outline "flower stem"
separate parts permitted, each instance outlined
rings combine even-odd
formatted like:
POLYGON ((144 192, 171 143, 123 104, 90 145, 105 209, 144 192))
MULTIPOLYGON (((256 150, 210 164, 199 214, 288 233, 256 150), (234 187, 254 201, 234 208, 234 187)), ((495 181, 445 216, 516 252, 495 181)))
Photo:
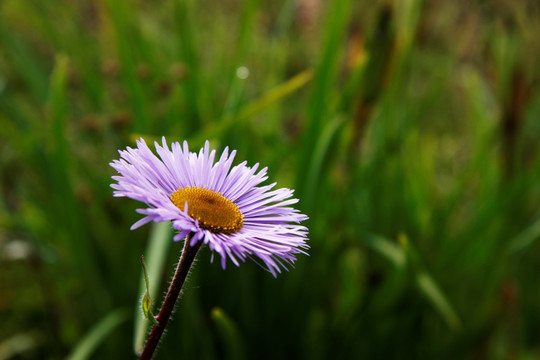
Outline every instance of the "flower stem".
POLYGON ((152 357, 163 334, 171 315, 183 285, 195 258, 203 242, 199 241, 194 245, 190 247, 190 241, 193 234, 188 234, 186 237, 183 251, 174 276, 169 288, 161 309, 158 315, 156 316, 157 324, 153 326, 152 330, 148 338, 139 360, 150 360, 152 357))

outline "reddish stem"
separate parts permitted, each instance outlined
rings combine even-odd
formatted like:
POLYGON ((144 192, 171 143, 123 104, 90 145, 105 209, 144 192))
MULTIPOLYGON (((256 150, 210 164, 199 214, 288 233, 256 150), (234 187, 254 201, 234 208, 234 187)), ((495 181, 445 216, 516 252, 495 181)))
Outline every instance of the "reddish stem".
POLYGON ((172 281, 161 309, 156 318, 158 322, 152 329, 139 360, 150 360, 153 356, 170 318, 176 302, 181 291, 183 285, 195 258, 199 250, 202 245, 202 241, 198 241, 195 245, 190 246, 191 234, 186 237, 182 254, 172 281))

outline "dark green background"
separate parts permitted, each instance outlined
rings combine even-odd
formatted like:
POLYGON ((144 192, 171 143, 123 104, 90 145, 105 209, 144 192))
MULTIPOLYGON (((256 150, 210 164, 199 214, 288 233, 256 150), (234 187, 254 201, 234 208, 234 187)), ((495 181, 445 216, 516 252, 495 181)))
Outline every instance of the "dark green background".
MULTIPOLYGON (((300 256, 295 268, 275 278, 252 262, 222 270, 206 248, 200 255, 156 359, 532 359, 540 357, 540 295, 539 278, 540 194, 540 9, 537 1, 441 1, 431 0, 359 1, 355 0, 239 1, 179 0, 133 1, 3 0, 0 11, 0 359, 87 359, 133 359, 133 326, 140 297, 140 255, 152 247, 151 224, 131 232, 129 228, 138 218, 135 200, 112 198, 109 162, 141 135, 150 141, 165 135, 169 141, 188 140, 195 151, 208 139, 220 152, 226 145, 238 150, 237 160, 269 167, 270 182, 296 189, 300 209, 310 217, 310 256, 300 256), (248 78, 236 75, 240 66, 249 68, 248 78)), ((179 242, 157 249, 166 253, 161 281, 153 280, 160 290, 153 302, 159 305, 182 247, 179 242)))

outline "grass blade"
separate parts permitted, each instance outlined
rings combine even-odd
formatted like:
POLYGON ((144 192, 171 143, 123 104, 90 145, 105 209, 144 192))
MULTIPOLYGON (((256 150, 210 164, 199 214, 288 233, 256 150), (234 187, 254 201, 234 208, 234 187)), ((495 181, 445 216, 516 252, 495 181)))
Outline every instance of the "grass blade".
POLYGON ((108 314, 97 323, 83 338, 73 350, 67 358, 67 360, 82 360, 89 359, 90 357, 103 341, 113 331, 125 321, 129 318, 129 309, 121 308, 113 311, 108 314))
POLYGON ((420 256, 411 243, 404 234, 400 234, 399 240, 406 253, 408 260, 413 270, 416 284, 419 290, 440 314, 450 329, 457 332, 461 327, 461 322, 456 312, 450 302, 436 282, 424 267, 421 261, 420 256))
POLYGON ((516 253, 526 249, 531 246, 534 242, 540 238, 540 219, 537 219, 533 224, 523 231, 510 242, 510 250, 512 253, 516 253))
POLYGON ((224 132, 228 129, 250 119, 254 116, 270 106, 282 100, 308 83, 311 79, 313 75, 311 70, 305 70, 284 83, 279 85, 266 93, 259 98, 254 100, 243 107, 235 114, 223 117, 217 124, 208 126, 202 134, 196 138, 195 142, 201 143, 206 139, 213 137, 224 132))
POLYGON ((330 113, 333 97, 333 84, 336 79, 338 70, 338 65, 341 53, 341 43, 344 38, 351 13, 350 10, 351 1, 347 0, 333 1, 328 9, 329 19, 325 29, 324 38, 323 52, 314 76, 313 92, 311 96, 308 112, 309 123, 303 139, 303 145, 298 164, 297 181, 299 193, 305 190, 301 187, 306 184, 306 179, 308 172, 308 168, 312 163, 312 155, 321 131, 325 128, 325 120, 330 113))
POLYGON ((365 237, 365 244, 374 250, 387 259, 395 266, 401 268, 406 264, 407 260, 406 253, 404 252, 402 247, 388 239, 377 235, 367 234, 365 237))
POLYGON ((210 316, 217 326, 227 350, 227 354, 226 358, 231 359, 241 360, 246 358, 243 341, 237 326, 231 318, 220 308, 214 308, 210 316))
POLYGON ((304 205, 306 209, 311 209, 316 200, 316 196, 315 195, 323 167, 327 158, 328 153, 332 148, 331 144, 345 123, 346 118, 337 116, 332 121, 327 123, 316 142, 311 161, 307 174, 304 194, 305 198, 304 205))
POLYGON ((424 271, 417 274, 416 279, 416 283, 420 291, 431 303, 444 319, 450 329, 455 331, 461 329, 461 322, 455 311, 448 300, 434 280, 428 273, 424 271))
POLYGON ((13 359, 22 354, 35 348, 38 344, 34 336, 28 333, 20 333, 13 336, 0 342, 0 360, 6 360, 13 359))

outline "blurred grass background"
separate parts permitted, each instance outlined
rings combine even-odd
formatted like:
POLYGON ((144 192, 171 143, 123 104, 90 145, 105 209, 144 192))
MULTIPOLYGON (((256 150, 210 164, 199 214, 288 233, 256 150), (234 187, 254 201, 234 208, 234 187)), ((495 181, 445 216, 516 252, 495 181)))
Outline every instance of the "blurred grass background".
POLYGON ((252 262, 222 271, 207 249, 201 253, 156 359, 540 359, 540 296, 539 277, 540 195, 540 7, 537 1, 337 0, 224 1, 194 0, 119 1, 3 0, 0 11, 0 359, 133 359, 134 324, 140 321, 141 253, 165 257, 150 269, 158 307, 182 245, 169 241, 172 232, 156 225, 128 231, 138 217, 134 200, 112 198, 110 161, 139 135, 151 141, 165 135, 170 142, 187 139, 195 150, 208 138, 218 150, 227 145, 238 150, 238 158, 269 166, 270 178, 282 187, 295 187, 301 210, 310 216, 310 257, 301 256, 295 268, 275 279, 252 262))

